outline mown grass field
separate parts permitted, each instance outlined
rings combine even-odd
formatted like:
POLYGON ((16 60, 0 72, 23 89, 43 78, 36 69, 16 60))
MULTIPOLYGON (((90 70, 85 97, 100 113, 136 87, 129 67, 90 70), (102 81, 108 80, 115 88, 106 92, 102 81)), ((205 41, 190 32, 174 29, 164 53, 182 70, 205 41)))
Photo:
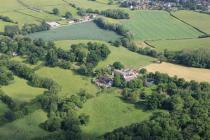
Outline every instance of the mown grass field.
POLYGON ((60 94, 62 96, 70 96, 77 93, 82 89, 86 90, 89 93, 93 95, 95 95, 98 90, 98 89, 95 85, 91 83, 91 79, 87 77, 84 77, 80 75, 78 75, 74 73, 70 70, 65 70, 58 68, 52 68, 44 67, 35 72, 40 76, 45 77, 46 77, 50 78, 54 80, 61 86, 62 90, 60 94))
POLYGON ((199 32, 193 28, 182 22, 178 20, 173 17, 168 13, 164 11, 146 10, 142 10, 140 11, 130 11, 129 14, 130 12, 131 19, 121 22, 134 34, 134 38, 137 40, 150 40, 169 39, 176 39, 191 38, 195 38, 203 34, 199 32))
POLYGON ((35 112, 15 121, 2 126, 0 126, 0 139, 3 140, 29 140, 35 137, 42 136, 49 134, 50 133, 44 130, 39 127, 40 123, 43 123, 46 119, 47 121, 47 114, 41 110, 40 110, 35 111, 35 112))
POLYGON ((182 20, 188 23, 204 32, 208 33, 209 35, 210 33, 210 15, 200 13, 191 11, 183 10, 179 11, 177 11, 172 13, 173 15, 182 20))
POLYGON ((83 136, 85 140, 92 140, 99 136, 103 135, 104 133, 109 132, 116 128, 126 126, 132 123, 141 122, 142 120, 149 119, 149 117, 151 113, 142 111, 140 108, 136 108, 133 104, 126 103, 122 100, 121 99, 119 93, 115 92, 112 92, 114 93, 104 94, 99 96, 91 99, 86 102, 88 103, 85 103, 83 108, 78 112, 80 113, 84 113, 90 116, 90 120, 88 124, 87 125, 82 127, 83 136))
POLYGON ((191 81, 189 80, 194 80, 200 82, 210 82, 210 70, 206 69, 198 68, 187 67, 179 65, 168 63, 162 63, 160 64, 152 64, 145 67, 149 72, 154 72, 158 71, 162 73, 166 73, 171 76, 175 76, 175 75, 180 78, 184 78, 186 80, 191 81))
POLYGON ((35 98, 37 96, 41 94, 45 91, 45 89, 39 88, 35 88, 28 85, 26 80, 20 78, 15 76, 15 78, 13 82, 14 83, 10 83, 12 84, 6 86, 2 86, 1 88, 5 93, 6 94, 16 101, 19 102, 28 102, 35 98))
POLYGON ((164 40, 152 41, 148 41, 146 42, 153 46, 154 46, 157 51, 162 52, 166 49, 170 50, 171 51, 179 51, 185 49, 193 49, 206 48, 210 48, 210 38, 201 38, 199 39, 193 39, 177 40, 164 40))
POLYGON ((34 33, 29 35, 29 37, 33 39, 37 38, 41 38, 47 40, 62 40, 75 39, 79 39, 96 40, 102 40, 106 41, 115 40, 119 38, 121 36, 119 36, 115 33, 111 31, 108 31, 101 29, 94 24, 96 23, 91 22, 87 22, 85 23, 77 24, 60 27, 52 30, 40 32, 34 33))
POLYGON ((117 61, 119 61, 127 67, 135 68, 139 68, 143 66, 147 65, 151 63, 155 60, 154 58, 138 54, 130 51, 123 47, 117 47, 111 46, 111 45, 107 43, 102 41, 86 40, 64 40, 62 41, 58 41, 56 42, 56 46, 65 50, 67 50, 70 48, 71 44, 84 43, 86 43, 90 41, 92 42, 105 43, 109 48, 111 52, 107 59, 103 61, 99 62, 98 66, 95 68, 102 68, 107 66, 108 65, 112 64, 117 61))

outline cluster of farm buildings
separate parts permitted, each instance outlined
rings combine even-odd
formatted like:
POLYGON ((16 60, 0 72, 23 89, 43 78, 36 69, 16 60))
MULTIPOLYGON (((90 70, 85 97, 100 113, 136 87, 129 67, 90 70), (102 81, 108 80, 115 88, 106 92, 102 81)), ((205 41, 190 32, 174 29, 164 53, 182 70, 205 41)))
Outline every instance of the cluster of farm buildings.
POLYGON ((108 75, 101 76, 95 80, 96 85, 102 87, 107 87, 105 88, 112 87, 113 83, 114 74, 119 74, 124 80, 128 82, 129 81, 133 80, 138 77, 139 73, 138 70, 132 69, 127 68, 127 69, 118 70, 116 69, 113 71, 112 76, 106 76, 108 75))
MULTIPOLYGON (((95 19, 97 15, 95 14, 89 14, 91 15, 84 16, 80 18, 78 18, 72 19, 68 21, 69 25, 74 24, 87 22, 91 21, 95 19)), ((53 22, 46 22, 50 27, 52 29, 56 28, 61 26, 61 24, 55 21, 51 21, 53 22)), ((65 20, 65 18, 63 18, 61 19, 65 20)))

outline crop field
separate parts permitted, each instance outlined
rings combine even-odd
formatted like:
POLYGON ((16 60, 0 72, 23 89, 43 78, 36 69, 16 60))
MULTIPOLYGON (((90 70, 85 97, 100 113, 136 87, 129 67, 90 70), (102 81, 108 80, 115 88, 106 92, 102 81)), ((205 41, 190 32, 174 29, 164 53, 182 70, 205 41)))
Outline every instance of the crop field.
POLYGON ((28 102, 33 99, 37 96, 43 93, 45 89, 39 88, 35 88, 28 85, 26 80, 16 77, 15 78, 14 82, 9 85, 5 86, 2 86, 1 88, 5 93, 6 94, 14 99, 15 101, 20 102, 28 102))
POLYGON ((119 36, 115 33, 111 31, 108 31, 101 29, 94 24, 96 23, 91 22, 87 22, 85 23, 77 24, 60 27, 49 31, 46 31, 34 33, 29 35, 29 37, 33 39, 37 38, 41 38, 47 40, 62 40, 77 39, 96 40, 102 40, 106 41, 115 40, 119 38, 121 36, 119 36))
POLYGON ((178 20, 173 17, 168 13, 164 11, 159 11, 144 10, 140 11, 130 11, 131 19, 123 21, 122 23, 134 34, 134 38, 137 40, 150 40, 169 39, 176 39, 191 38, 195 38, 203 34, 199 32, 192 27, 178 20))
POLYGON ((193 39, 177 40, 164 40, 152 41, 148 41, 146 42, 153 46, 154 46, 156 50, 161 52, 165 50, 166 49, 170 50, 171 51, 179 51, 185 49, 191 49, 206 48, 210 48, 210 38, 201 38, 199 39, 193 39))
POLYGON ((40 76, 50 78, 54 80, 60 85, 62 89, 61 94, 61 96, 70 96, 77 93, 82 89, 86 90, 89 94, 96 95, 94 94, 98 91, 97 87, 93 84, 91 82, 90 78, 84 77, 80 75, 78 75, 74 73, 70 70, 65 70, 58 68, 52 68, 44 67, 35 72, 40 76))
POLYGON ((41 110, 38 110, 33 113, 28 115, 23 118, 16 120, 15 121, 2 126, 0 126, 0 139, 3 140, 27 140, 31 139, 35 137, 47 135, 50 132, 45 131, 39 127, 40 123, 43 123, 46 119, 47 121, 47 114, 41 110))
POLYGON ((169 63, 162 63, 160 64, 152 64, 145 67, 149 72, 155 72, 157 71, 162 73, 166 73, 171 76, 175 76, 175 75, 180 78, 184 78, 186 80, 191 81, 189 80, 194 80, 200 82, 210 82, 210 70, 206 69, 198 68, 187 67, 173 64, 169 63))
POLYGON ((178 11, 173 13, 172 14, 182 20, 199 29, 202 31, 207 33, 210 34, 210 15, 200 13, 191 11, 187 11, 183 10, 182 11, 178 11))
MULTIPOLYGON (((99 62, 98 66, 95 68, 100 68, 105 67, 108 65, 112 64, 117 61, 119 61, 127 67, 135 68, 139 68, 143 66, 147 65, 151 63, 155 60, 154 58, 138 54, 130 51, 123 47, 116 47, 112 46, 105 42, 101 41, 97 41, 91 40, 92 42, 96 42, 103 43, 107 44, 111 52, 107 59, 103 61, 99 62)), ((56 46, 65 50, 67 50, 69 49, 71 44, 84 43, 90 42, 87 40, 65 40, 63 41, 58 41, 56 42, 56 46)))
POLYGON ((143 120, 148 119, 151 113, 142 111, 140 108, 136 108, 133 104, 126 103, 121 100, 119 93, 113 92, 115 93, 104 94, 97 97, 91 99, 87 101, 84 106, 79 112, 80 113, 84 113, 88 115, 90 115, 90 119, 89 123, 85 126, 82 127, 83 137, 86 139, 91 140, 107 132, 109 132, 116 128, 125 126, 131 124, 131 123, 140 122, 143 120))

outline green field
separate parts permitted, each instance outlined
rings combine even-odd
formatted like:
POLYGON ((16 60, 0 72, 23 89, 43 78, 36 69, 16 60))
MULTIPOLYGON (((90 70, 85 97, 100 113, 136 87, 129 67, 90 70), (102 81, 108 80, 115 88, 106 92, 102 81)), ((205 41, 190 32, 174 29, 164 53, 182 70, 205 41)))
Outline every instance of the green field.
MULTIPOLYGON (((107 59, 103 61, 99 62, 98 66, 96 67, 99 68, 106 67, 107 65, 112 64, 117 61, 119 61, 125 65, 126 67, 137 68, 150 64, 153 60, 154 62, 154 58, 138 54, 130 51, 123 47, 116 47, 112 46, 105 42, 101 41, 97 41, 95 42, 103 43, 107 44, 111 52, 107 59)), ((71 44, 83 43, 87 43, 89 41, 87 40, 66 40, 62 41, 57 41, 56 44, 57 47, 61 48, 66 50, 69 49, 71 44)), ((93 41, 94 43, 94 40, 90 40, 93 41)))
POLYGON ((150 41, 146 42, 153 46, 155 46, 155 49, 159 51, 165 51, 163 50, 167 49, 171 51, 179 51, 185 49, 191 49, 206 48, 210 48, 210 38, 204 38, 200 39, 193 39, 177 40, 166 40, 154 41, 150 41))
POLYGON ((0 32, 4 32, 4 29, 5 25, 14 25, 11 23, 2 21, 1 19, 0 22, 0 32))
POLYGON ((90 8, 96 10, 96 9, 98 10, 102 10, 111 9, 118 8, 118 6, 116 5, 108 5, 108 0, 98 0, 94 1, 86 0, 67 0, 67 1, 76 5, 77 6, 84 8, 87 8, 85 9, 90 8))
POLYGON ((200 13, 191 11, 181 10, 182 11, 177 11, 173 13, 172 14, 177 17, 186 22, 199 29, 202 31, 207 33, 210 34, 210 15, 200 13))
POLYGON ((97 87, 93 84, 92 85, 91 80, 90 78, 81 76, 74 73, 70 70, 65 70, 58 68, 52 68, 44 67, 35 72, 40 76, 45 77, 46 77, 50 78, 54 80, 62 87, 61 96, 69 96, 77 93, 82 89, 86 90, 89 93, 93 95, 98 91, 97 87))
POLYGON ((9 110, 6 104, 4 104, 1 100, 0 102, 0 116, 1 116, 8 110, 9 110))
POLYGON ((28 102, 35 98, 37 96, 43 93, 45 89, 39 88, 35 88, 28 85, 26 80, 20 78, 15 76, 14 82, 11 84, 6 86, 2 86, 1 88, 5 93, 6 94, 14 99, 15 101, 20 102, 28 102))
POLYGON ((40 123, 43 123, 46 119, 47 121, 47 114, 41 110, 38 110, 33 113, 28 115, 23 118, 16 120, 15 121, 2 126, 0 126, 0 139, 3 140, 27 140, 31 139, 35 137, 47 135, 50 132, 45 131, 39 127, 40 123))
POLYGON ((116 128, 126 126, 132 123, 139 122, 143 120, 148 119, 151 113, 149 112, 145 112, 131 104, 123 102, 120 98, 120 97, 119 93, 114 92, 109 94, 104 94, 94 98, 87 101, 84 106, 79 112, 80 113, 84 113, 90 116, 90 120, 88 124, 87 125, 82 127, 83 136, 85 140, 92 140, 97 137, 107 132, 109 132, 116 128))
POLYGON ((123 24, 134 34, 134 38, 137 40, 150 40, 169 39, 176 39, 191 38, 195 38, 203 34, 199 32, 193 28, 182 22, 178 20, 173 17, 168 13, 164 11, 160 11, 152 10, 154 11, 148 10, 144 10, 140 11, 130 11, 131 19, 124 21, 123 24))
POLYGON ((62 40, 75 39, 79 39, 96 40, 102 40, 106 41, 115 40, 119 38, 119 36, 115 33, 111 31, 108 31, 101 29, 94 24, 96 23, 91 22, 87 22, 85 23, 71 25, 60 27, 49 31, 39 32, 32 34, 28 35, 33 39, 37 38, 41 38, 47 40, 62 40))

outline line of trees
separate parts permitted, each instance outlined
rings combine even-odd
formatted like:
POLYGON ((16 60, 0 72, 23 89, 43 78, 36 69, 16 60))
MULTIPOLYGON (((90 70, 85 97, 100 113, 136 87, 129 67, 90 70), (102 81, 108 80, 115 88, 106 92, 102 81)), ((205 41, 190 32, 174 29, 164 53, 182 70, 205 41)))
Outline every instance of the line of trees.
POLYGON ((0 15, 0 19, 3 21, 13 23, 17 24, 16 23, 18 22, 16 22, 9 18, 10 17, 0 15))
POLYGON ((90 8, 86 9, 81 8, 77 8, 78 12, 76 13, 81 16, 84 16, 91 13, 92 14, 97 14, 101 15, 115 19, 128 19, 130 18, 128 13, 122 10, 118 9, 109 9, 101 11, 97 10, 94 10, 90 8))
POLYGON ((167 61, 183 65, 192 67, 203 68, 210 68, 210 57, 209 59, 210 53, 210 49, 206 48, 199 48, 201 49, 191 50, 185 50, 174 52, 166 50, 164 52, 164 57, 165 57, 167 61))

